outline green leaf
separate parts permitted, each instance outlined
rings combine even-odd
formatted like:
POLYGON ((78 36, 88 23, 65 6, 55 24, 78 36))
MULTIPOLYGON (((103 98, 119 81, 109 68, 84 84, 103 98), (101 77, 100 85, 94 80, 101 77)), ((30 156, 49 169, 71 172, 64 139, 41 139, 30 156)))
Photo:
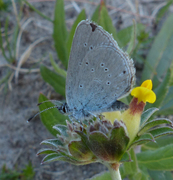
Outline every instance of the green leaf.
POLYGON ((62 0, 56 0, 54 16, 54 20, 53 37, 55 45, 55 48, 57 52, 58 56, 62 63, 65 67, 67 70, 68 62, 68 53, 67 49, 66 44, 67 37, 68 35, 65 22, 65 16, 64 5, 64 1, 62 0))
POLYGON ((169 171, 172 171, 173 169, 173 144, 169 145, 168 145, 155 150, 151 150, 143 152, 137 154, 138 163, 146 167, 151 170, 169 171))
POLYGON ((47 154, 57 153, 57 150, 55 148, 54 150, 49 148, 45 148, 40 150, 36 153, 38 154, 36 155, 47 154))
POLYGON ((8 5, 9 3, 5 1, 1 0, 0 1, 0 12, 4 10, 4 11, 7 10, 8 5), (8 3, 8 4, 7 5, 7 3, 8 3))
POLYGON ((12 56, 12 53, 9 41, 8 34, 8 27, 9 23, 9 19, 7 16, 5 23, 5 38, 7 45, 7 47, 10 59, 9 57, 9 63, 15 62, 14 61, 14 60, 12 56))
POLYGON ((127 146, 130 140, 128 136, 126 134, 124 127, 120 126, 120 128, 118 124, 118 127, 114 127, 111 132, 110 137, 110 141, 112 141, 117 144, 115 145, 117 146, 116 148, 117 152, 124 154, 124 153, 127 148, 127 146))
POLYGON ((29 163, 25 168, 24 170, 23 168, 23 172, 22 175, 25 177, 24 180, 33 180, 34 179, 34 175, 35 175, 34 169, 30 161, 29 163))
POLYGON ((170 88, 169 86, 169 90, 168 93, 163 102, 163 104, 158 113, 156 114, 161 115, 168 115, 173 114, 173 92, 172 94, 173 90, 173 86, 171 86, 170 88))
POLYGON ((69 57, 71 49, 71 47, 72 43, 76 28, 79 23, 80 21, 81 23, 81 21, 86 19, 86 15, 85 10, 82 10, 78 16, 77 17, 75 21, 76 22, 74 22, 68 37, 67 44, 67 49, 68 57, 69 57))
POLYGON ((110 33, 111 35, 112 33, 113 38, 116 40, 119 45, 121 45, 120 42, 117 37, 116 30, 112 22, 112 20, 108 13, 106 6, 103 5, 100 12, 100 16, 99 25, 103 27, 103 29, 110 33))
POLYGON ((130 149, 129 151, 131 158, 132 162, 124 162, 123 165, 124 170, 124 174, 129 175, 133 175, 138 172, 139 168, 138 170, 138 164, 137 159, 135 153, 133 149, 130 149))
POLYGON ((81 161, 85 161, 92 160, 92 159, 94 156, 94 155, 86 145, 81 141, 74 141, 70 142, 69 146, 68 144, 70 154, 74 157, 76 157, 74 158, 81 161))
POLYGON ((14 171, 7 169, 5 165, 4 165, 1 173, 0 174, 0 179, 3 180, 18 180, 21 175, 21 172, 14 171))
POLYGON ((78 165, 82 165, 87 164, 92 162, 90 161, 79 161, 73 158, 73 157, 66 154, 62 155, 63 153, 61 155, 61 151, 58 155, 58 153, 54 153, 46 155, 43 159, 42 161, 42 165, 43 163, 47 163, 55 161, 63 161, 73 164, 78 165))
POLYGON ((165 106, 162 107, 158 114, 159 115, 169 115, 173 114, 173 98, 172 100, 168 102, 165 106))
POLYGON ((134 20, 133 21, 133 27, 131 37, 131 39, 128 46, 127 51, 127 52, 130 56, 135 48, 136 43, 135 45, 136 39, 136 30, 137 32, 136 28, 136 24, 134 20))
POLYGON ((64 77, 63 77, 48 69, 46 66, 42 65, 41 64, 40 71, 41 75, 44 81, 48 83, 53 87, 55 91, 65 97, 65 81, 66 81, 64 77))
POLYGON ((144 165, 143 167, 140 163, 139 167, 142 174, 142 176, 141 180, 151 180, 149 173, 148 175, 148 170, 144 165))
MULTIPOLYGON (((128 27, 121 30, 117 33, 117 38, 118 36, 119 41, 121 41, 121 43, 120 47, 125 47, 130 41, 133 30, 133 24, 132 26, 128 26, 128 27)), ((144 31, 145 27, 143 24, 138 24, 140 23, 136 24, 137 34, 137 35, 142 31, 144 31)))
POLYGON ((152 171, 150 170, 148 171, 152 179, 153 180, 173 180, 173 177, 171 172, 167 171, 152 171))
POLYGON ((145 125, 143 124, 146 123, 151 116, 157 111, 160 109, 154 107, 149 109, 148 109, 142 113, 141 118, 141 122, 140 125, 141 123, 140 127, 141 126, 145 125))
POLYGON ((85 143, 86 146, 90 147, 89 140, 85 133, 81 131, 74 131, 81 137, 81 141, 84 143, 85 143))
MULTIPOLYGON (((170 85, 169 90, 164 100, 163 105, 163 106, 169 103, 173 98, 173 92, 172 94, 173 90, 173 86, 171 86, 170 85)), ((163 107, 159 108, 162 109, 162 108, 163 107)), ((170 80, 170 82, 171 82, 171 81, 170 80)))
POLYGON ((159 108, 162 104, 164 99, 166 96, 168 92, 169 88, 170 77, 171 73, 170 74, 170 69, 168 69, 168 70, 165 77, 164 78, 162 82, 154 91, 156 95, 157 99, 156 97, 156 101, 153 105, 152 103, 152 106, 157 107, 159 108))
POLYGON ((173 60, 170 66, 170 74, 171 72, 170 78, 170 82, 169 86, 172 86, 173 88, 173 60))
POLYGON ((56 62, 54 60, 52 56, 52 54, 49 54, 51 64, 56 72, 60 75, 64 77, 65 79, 67 74, 67 73, 64 69, 60 68, 56 62))
POLYGON ((134 151, 133 149, 130 150, 130 154, 132 158, 132 162, 124 163, 123 164, 123 171, 121 167, 120 170, 121 168, 121 173, 123 177, 127 176, 129 180, 148 180, 149 175, 148 174, 148 173, 141 171, 138 166, 138 162, 134 151))
POLYGON ((32 180, 34 179, 35 171, 34 173, 34 168, 32 166, 31 162, 29 162, 28 165, 25 166, 25 168, 20 170, 20 172, 17 171, 19 171, 17 167, 14 167, 14 170, 8 169, 7 169, 6 165, 4 165, 2 166, 2 170, 0 172, 0 180, 20 180, 18 179, 23 180, 32 180))
POLYGON ((63 145, 61 141, 57 139, 47 139, 43 141, 42 140, 41 144, 50 145, 56 147, 54 148, 58 148, 58 147, 63 145))
POLYGON ((29 7, 30 8, 33 10, 42 17, 47 20, 51 22, 53 22, 49 17, 45 15, 37 9, 26 0, 23 0, 29 7))
POLYGON ((127 152, 125 152, 122 157, 120 161, 121 162, 130 162, 131 161, 131 157, 129 153, 127 152))
POLYGON ((41 164, 46 163, 53 162, 54 161, 58 161, 60 156, 61 158, 62 156, 63 155, 56 153, 53 153, 46 155, 43 159, 41 163, 41 164))
POLYGON ((170 119, 162 118, 159 118, 152 120, 144 124, 144 125, 140 130, 138 133, 139 136, 143 134, 153 127, 156 126, 160 125, 161 124, 168 124, 172 125, 172 121, 168 120, 170 119))
POLYGON ((149 133, 151 133, 154 137, 155 138, 166 135, 173 134, 173 128, 171 127, 160 127, 153 130, 150 130, 149 133))
POLYGON ((94 176, 95 177, 93 177, 85 180, 112 180, 110 173, 106 171, 107 172, 103 172, 94 176))
POLYGON ((156 37, 152 46, 147 57, 147 58, 142 75, 141 81, 143 82, 144 80, 149 79, 153 79, 153 89, 154 89, 160 84, 160 80, 165 74, 170 66, 171 63, 173 59, 173 53, 172 49, 173 45, 173 14, 171 14, 167 19, 162 27, 162 28, 156 37), (151 68, 148 68, 152 66, 152 70, 151 68), (149 67, 147 65, 148 63, 149 65, 149 67))
POLYGON ((10 77, 12 73, 11 71, 8 71, 7 74, 4 75, 4 77, 1 77, 0 82, 0 87, 3 83, 7 82, 10 77))
MULTIPOLYGON (((151 180, 151 179, 148 173, 141 172, 142 176, 140 180, 151 180)), ((136 179, 135 178, 135 180, 136 180, 136 179)))
POLYGON ((154 142, 150 142, 146 144, 142 145, 142 151, 147 150, 153 150, 157 149, 161 147, 163 147, 169 144, 173 144, 173 136, 172 135, 169 135, 165 136, 163 138, 163 136, 156 139, 156 143, 154 142))
POLYGON ((161 8, 158 13, 156 19, 156 23, 160 22, 159 21, 164 15, 168 10, 170 6, 173 2, 173 0, 169 0, 166 5, 161 8))
MULTIPOLYGON (((65 120, 69 118, 68 117, 61 114, 55 106, 54 104, 50 102, 48 102, 41 104, 39 107, 40 111, 46 110, 46 111, 45 111, 40 114, 41 120, 44 125, 48 130, 49 132, 55 136, 57 135, 57 131, 54 129, 53 128, 54 125, 61 124, 65 124, 65 120), (55 107, 56 108, 50 109, 47 108, 50 108, 51 107, 55 107), (45 109, 49 109, 47 110, 45 109)), ((49 100, 42 94, 40 94, 39 99, 38 103, 39 102, 40 103, 44 101, 49 100)))
POLYGON ((134 142, 131 144, 130 145, 128 148, 129 149, 135 146, 147 143, 148 142, 152 142, 150 141, 154 142, 154 137, 149 133, 147 133, 140 136, 137 136, 134 142))
POLYGON ((54 129, 58 131, 60 135, 67 137, 68 137, 67 130, 67 126, 65 125, 58 124, 52 127, 54 128, 54 129))
POLYGON ((99 24, 100 15, 100 11, 102 6, 100 3, 96 8, 91 18, 92 21, 98 24, 99 24))

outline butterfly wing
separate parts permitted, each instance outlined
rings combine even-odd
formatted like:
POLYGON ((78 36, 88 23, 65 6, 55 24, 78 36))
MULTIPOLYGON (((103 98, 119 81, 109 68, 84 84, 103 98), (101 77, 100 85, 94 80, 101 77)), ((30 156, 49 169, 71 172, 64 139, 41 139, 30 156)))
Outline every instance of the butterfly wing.
POLYGON ((105 31, 100 27, 88 21, 82 21, 78 26, 75 33, 72 46, 71 51, 68 68, 66 84, 66 97, 67 103, 71 109, 76 109, 78 110, 82 109, 90 112, 94 112, 109 106, 119 98, 123 96, 129 92, 133 83, 134 79, 135 70, 134 69, 133 62, 118 46, 110 34, 105 31))

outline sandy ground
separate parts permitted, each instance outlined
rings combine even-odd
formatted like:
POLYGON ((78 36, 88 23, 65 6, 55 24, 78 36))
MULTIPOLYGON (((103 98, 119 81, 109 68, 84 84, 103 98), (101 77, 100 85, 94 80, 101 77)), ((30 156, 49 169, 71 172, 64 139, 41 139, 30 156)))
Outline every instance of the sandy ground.
MULTIPOLYGON (((27 119, 39 110, 36 105, 40 91, 41 92, 48 96, 58 98, 58 96, 51 87, 46 84, 42 79, 39 72, 34 73, 20 73, 16 83, 15 78, 11 81, 12 89, 6 93, 1 90, 0 97, 0 167, 6 164, 8 168, 13 168, 17 165, 19 169, 22 168, 31 161, 36 173, 35 180, 63 180, 74 180, 78 179, 80 180, 92 177, 94 175, 106 169, 102 164, 92 164, 78 167, 64 162, 56 162, 44 165, 40 165, 42 157, 36 157, 36 153, 41 147, 40 142, 45 139, 52 138, 50 134, 42 124, 38 117, 30 123, 27 123, 27 119)), ((36 40, 42 37, 48 37, 48 40, 46 40, 34 48, 29 59, 27 61, 22 67, 27 68, 39 68, 39 63, 41 60, 43 64, 50 65, 48 54, 51 52, 57 61, 56 53, 53 47, 52 32, 52 24, 28 9, 25 18, 25 20, 32 18, 21 38, 18 60, 27 47, 36 40)), ((114 8, 109 11, 115 25, 119 30, 132 24, 132 19, 135 18, 138 22, 139 18, 148 28, 152 28, 152 18, 159 5, 161 6, 166 1, 160 1, 154 2, 149 0, 141 1, 139 5, 139 12, 140 16, 134 16, 137 12, 135 8, 135 3, 132 1, 113 1, 110 0, 106 3, 115 8, 114 8), (124 9, 128 12, 118 11, 117 8, 122 9, 124 9)), ((87 13, 88 18, 90 18, 95 8, 99 1, 93 1, 93 4, 86 1, 86 3, 79 3, 73 2, 73 3, 66 1, 65 5, 67 25, 70 28, 76 16, 82 8, 85 8, 87 13)), ((48 16, 53 18, 53 11, 55 2, 34 2, 33 5, 48 16)), ((11 6, 10 19, 11 26, 13 27, 15 22, 13 10, 11 6)), ((0 75, 5 74, 6 70, 5 68, 0 68, 0 75)), ((3 58, 0 53, 0 61, 2 64, 3 58)))

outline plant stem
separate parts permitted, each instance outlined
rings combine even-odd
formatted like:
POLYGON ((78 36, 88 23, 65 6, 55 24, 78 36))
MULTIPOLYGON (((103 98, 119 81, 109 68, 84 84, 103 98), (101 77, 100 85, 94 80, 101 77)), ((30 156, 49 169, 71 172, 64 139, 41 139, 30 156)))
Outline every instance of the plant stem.
POLYGON ((121 177, 119 170, 118 168, 118 170, 114 170, 113 168, 109 166, 108 168, 110 172, 112 180, 122 180, 121 177))

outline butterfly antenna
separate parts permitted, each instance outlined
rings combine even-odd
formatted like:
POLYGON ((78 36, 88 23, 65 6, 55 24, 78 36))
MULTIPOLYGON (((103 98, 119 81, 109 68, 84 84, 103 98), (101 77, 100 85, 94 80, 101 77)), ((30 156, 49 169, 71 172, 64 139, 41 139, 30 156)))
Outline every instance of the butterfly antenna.
POLYGON ((55 108, 57 108, 57 106, 53 106, 51 107, 50 107, 39 112, 34 115, 27 120, 27 122, 29 122, 33 119, 38 115, 48 110, 55 108))
POLYGON ((62 102, 57 100, 47 100, 45 101, 44 101, 40 103, 37 104, 37 106, 38 106, 44 103, 49 102, 62 104, 62 102))

